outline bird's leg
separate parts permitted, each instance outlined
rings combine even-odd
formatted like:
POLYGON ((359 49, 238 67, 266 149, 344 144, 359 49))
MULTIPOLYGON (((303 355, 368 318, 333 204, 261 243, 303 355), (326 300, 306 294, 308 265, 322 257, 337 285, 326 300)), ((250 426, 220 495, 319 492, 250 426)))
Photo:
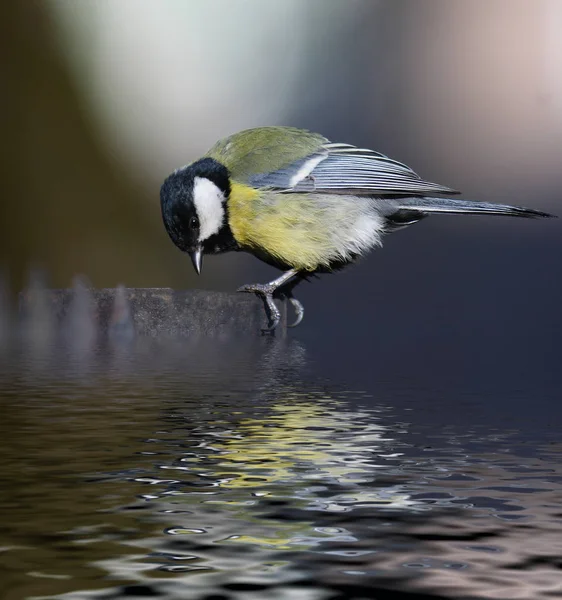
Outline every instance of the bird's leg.
MULTIPOLYGON (((280 288, 286 284, 299 273, 296 269, 290 269, 276 279, 266 284, 250 284, 242 286, 236 291, 243 292, 255 293, 263 299, 270 322, 268 328, 262 331, 273 332, 280 321, 281 316, 279 310, 275 304, 273 297, 274 293, 280 288)), ((295 306, 293 301, 292 294, 289 295, 291 303, 295 306)), ((299 310, 295 307, 298 316, 299 310)), ((301 321, 297 317, 297 322, 301 321)), ((303 306, 296 301, 301 307, 303 306)))

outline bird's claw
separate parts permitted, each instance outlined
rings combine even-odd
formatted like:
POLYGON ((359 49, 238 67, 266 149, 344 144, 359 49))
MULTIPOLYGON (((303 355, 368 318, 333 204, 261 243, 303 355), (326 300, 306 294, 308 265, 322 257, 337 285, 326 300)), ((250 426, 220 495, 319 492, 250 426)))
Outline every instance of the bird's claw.
POLYGON ((296 314, 296 318, 294 322, 287 327, 293 328, 300 324, 304 316, 304 308, 301 302, 297 299, 292 296, 289 296, 288 299, 292 306, 296 314))
POLYGON ((291 290, 282 291, 282 282, 277 279, 272 282, 264 284, 249 284, 241 286, 237 290, 238 292, 253 293, 257 295, 263 300, 269 321, 269 327, 262 329, 262 333, 273 333, 279 324, 281 319, 281 314, 274 301, 274 294, 281 298, 287 299, 291 304, 296 314, 296 318, 294 322, 287 327, 295 327, 302 321, 304 314, 304 308, 300 301, 293 297, 291 290))
POLYGON ((267 284, 251 284, 247 285, 244 285, 237 289, 237 292, 254 293, 262 298, 265 305, 269 320, 269 326, 266 328, 262 328, 262 334, 273 333, 279 324, 281 317, 280 311, 275 304, 273 297, 274 288, 267 284))

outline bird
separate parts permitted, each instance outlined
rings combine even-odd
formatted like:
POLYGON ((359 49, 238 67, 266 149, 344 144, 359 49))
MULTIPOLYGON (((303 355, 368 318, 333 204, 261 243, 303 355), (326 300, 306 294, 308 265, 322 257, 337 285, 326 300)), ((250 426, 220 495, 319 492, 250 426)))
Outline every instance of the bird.
POLYGON ((536 218, 553 217, 548 213, 523 207, 451 198, 459 192, 446 186, 424 180, 408 166, 379 152, 345 143, 335 143, 318 133, 286 126, 271 126, 247 129, 220 140, 201 158, 172 172, 164 181, 160 190, 161 213, 166 231, 175 245, 190 256, 196 272, 201 273, 203 255, 239 251, 247 252, 284 273, 267 283, 242 285, 237 291, 257 294, 263 301, 269 323, 263 332, 274 332, 280 321, 280 312, 275 303, 275 298, 288 299, 295 312, 293 327, 303 321, 304 307, 292 293, 297 284, 318 274, 338 271, 381 245, 384 235, 411 225, 433 214, 476 214, 536 218))

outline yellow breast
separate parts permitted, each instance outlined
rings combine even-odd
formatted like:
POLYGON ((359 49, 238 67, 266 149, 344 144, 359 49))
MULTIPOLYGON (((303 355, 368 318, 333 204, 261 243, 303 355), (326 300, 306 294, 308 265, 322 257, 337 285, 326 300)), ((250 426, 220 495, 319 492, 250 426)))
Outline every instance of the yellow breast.
POLYGON ((385 221, 374 209, 371 199, 346 195, 326 194, 282 193, 270 190, 259 190, 234 182, 229 201, 229 223, 236 241, 245 249, 260 257, 280 263, 288 268, 294 268, 304 271, 312 271, 338 263, 350 261, 380 243, 385 221))
POLYGON ((235 239, 244 249, 266 255, 292 268, 308 271, 313 271, 321 265, 328 263, 329 241, 322 231, 318 232, 318 225, 315 220, 310 200, 303 194, 285 194, 255 189, 241 184, 233 183, 229 203, 229 223, 235 239))

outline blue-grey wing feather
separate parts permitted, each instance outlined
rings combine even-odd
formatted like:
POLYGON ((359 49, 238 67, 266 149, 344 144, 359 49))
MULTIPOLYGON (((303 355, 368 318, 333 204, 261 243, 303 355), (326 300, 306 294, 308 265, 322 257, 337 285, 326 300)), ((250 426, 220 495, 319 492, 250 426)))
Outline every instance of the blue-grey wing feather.
POLYGON ((292 163, 286 167, 276 171, 249 176, 248 183, 256 188, 272 188, 287 191, 296 191, 291 189, 291 182, 293 179, 308 162, 316 156, 323 158, 325 154, 313 154, 292 163))
POLYGON ((297 161, 277 171, 255 175, 250 178, 249 183, 256 187, 277 189, 287 193, 295 192, 306 193, 332 193, 379 196, 405 195, 410 196, 424 196, 430 194, 449 194, 457 192, 445 186, 425 181, 411 169, 403 164, 377 152, 348 145, 327 143, 317 152, 297 161))

